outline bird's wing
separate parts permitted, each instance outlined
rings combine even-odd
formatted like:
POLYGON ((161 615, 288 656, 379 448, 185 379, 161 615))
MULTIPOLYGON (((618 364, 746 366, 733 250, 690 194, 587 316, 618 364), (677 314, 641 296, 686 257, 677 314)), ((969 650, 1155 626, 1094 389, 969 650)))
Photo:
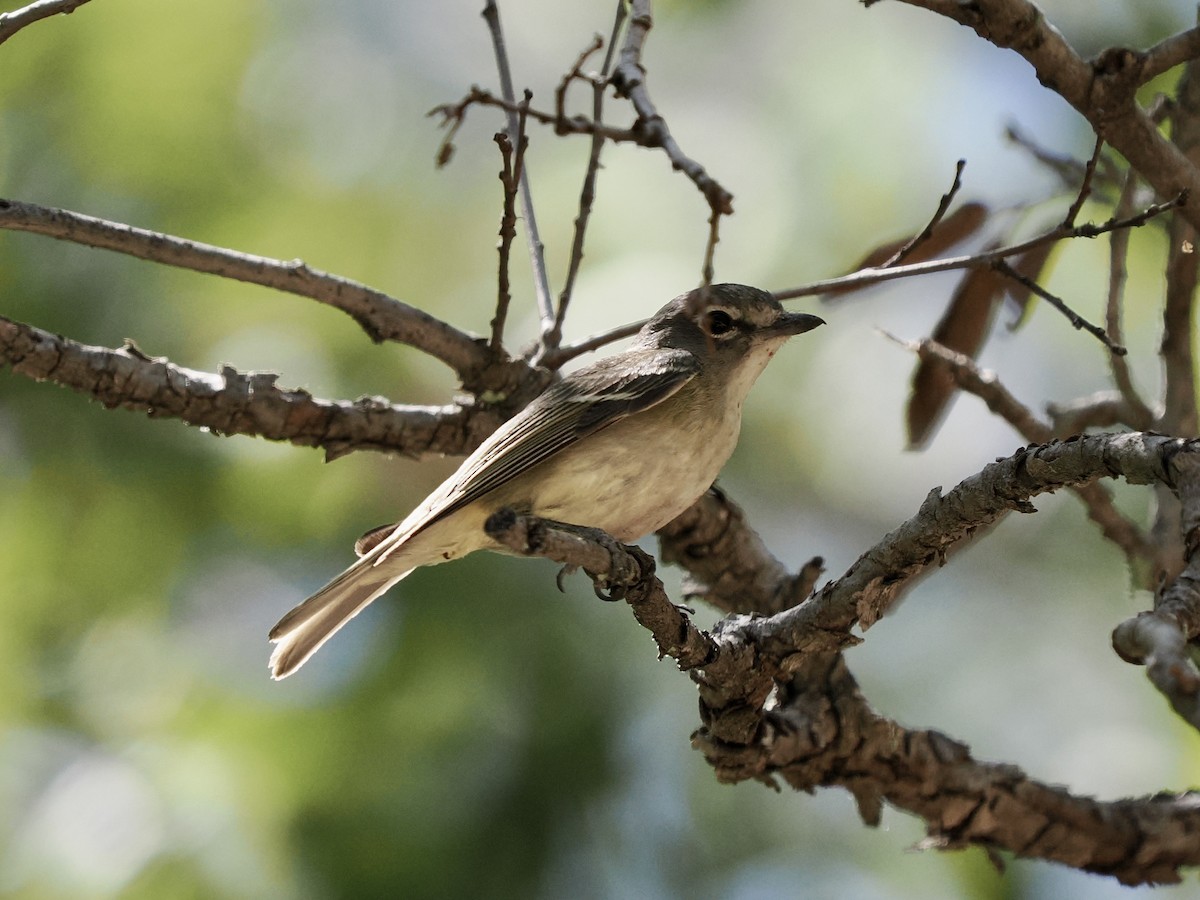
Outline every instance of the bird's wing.
POLYGON ((460 509, 582 439, 630 415, 643 411, 670 397, 697 374, 700 365, 694 355, 685 351, 656 349, 629 352, 575 372, 550 387, 523 410, 499 428, 424 503, 390 531, 385 527, 366 533, 357 546, 369 554, 377 554, 376 564, 386 559, 392 549, 432 523, 460 509))

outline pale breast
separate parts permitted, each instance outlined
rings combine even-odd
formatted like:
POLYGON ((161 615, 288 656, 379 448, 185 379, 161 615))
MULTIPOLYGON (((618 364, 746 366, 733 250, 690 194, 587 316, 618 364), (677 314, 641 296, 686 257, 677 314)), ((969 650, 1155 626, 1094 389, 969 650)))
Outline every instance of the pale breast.
POLYGON ((622 541, 635 541, 673 520, 710 487, 736 445, 740 424, 740 407, 719 418, 708 415, 673 416, 656 408, 645 414, 628 418, 588 438, 539 467, 539 475, 532 487, 530 501, 532 512, 545 517, 603 529, 622 541))

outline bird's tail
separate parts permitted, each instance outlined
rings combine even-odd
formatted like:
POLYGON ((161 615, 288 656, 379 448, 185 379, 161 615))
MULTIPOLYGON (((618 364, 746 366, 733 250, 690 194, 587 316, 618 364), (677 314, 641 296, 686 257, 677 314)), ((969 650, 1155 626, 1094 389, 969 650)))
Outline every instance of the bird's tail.
POLYGON ((358 560, 315 594, 288 612, 270 631, 269 638, 276 645, 269 662, 272 678, 279 680, 293 673, 337 631, 371 602, 412 571, 412 568, 397 574, 395 565, 375 566, 377 554, 371 554, 358 560))

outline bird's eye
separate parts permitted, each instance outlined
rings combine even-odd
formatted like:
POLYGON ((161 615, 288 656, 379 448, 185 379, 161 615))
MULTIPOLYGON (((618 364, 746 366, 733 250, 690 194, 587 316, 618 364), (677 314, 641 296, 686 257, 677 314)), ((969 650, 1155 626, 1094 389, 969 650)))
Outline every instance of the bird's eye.
POLYGON ((708 311, 704 318, 704 329, 707 334, 714 337, 723 335, 733 330, 734 326, 734 321, 730 314, 720 309, 708 311))

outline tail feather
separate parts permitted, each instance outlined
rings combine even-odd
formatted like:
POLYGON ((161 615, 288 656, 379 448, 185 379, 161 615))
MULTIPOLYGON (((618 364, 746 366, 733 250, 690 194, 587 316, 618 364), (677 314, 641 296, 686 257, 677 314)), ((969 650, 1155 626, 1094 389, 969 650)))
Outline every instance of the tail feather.
POLYGON ((364 558, 352 565, 322 589, 286 614, 270 631, 269 638, 276 645, 269 662, 272 678, 278 681, 293 673, 337 631, 371 602, 408 574, 412 569, 395 575, 395 567, 374 567, 372 558, 364 558))

